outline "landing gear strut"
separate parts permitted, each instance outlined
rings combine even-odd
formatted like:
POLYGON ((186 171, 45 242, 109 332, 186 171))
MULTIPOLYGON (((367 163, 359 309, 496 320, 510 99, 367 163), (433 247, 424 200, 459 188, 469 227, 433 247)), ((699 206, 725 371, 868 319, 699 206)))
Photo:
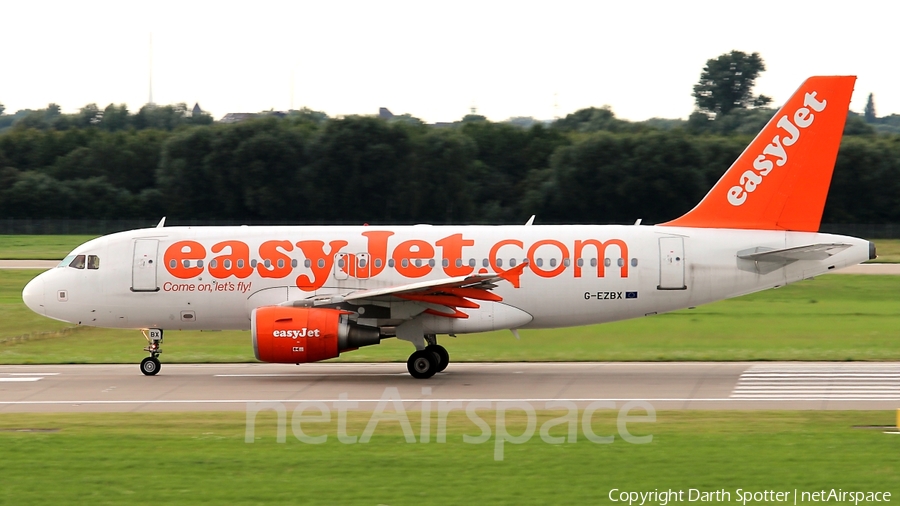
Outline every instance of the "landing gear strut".
POLYGON ((158 356, 162 353, 161 346, 163 339, 163 329, 147 329, 149 330, 141 330, 148 342, 148 346, 143 349, 150 353, 150 357, 143 359, 141 363, 141 371, 144 375, 153 376, 159 372, 161 365, 158 356))
POLYGON ((418 350, 411 355, 408 360, 408 371, 414 378, 421 379, 426 379, 431 377, 438 372, 444 371, 449 364, 450 360, 448 351, 442 346, 438 345, 434 334, 424 335, 425 341, 429 344, 422 350, 418 350))

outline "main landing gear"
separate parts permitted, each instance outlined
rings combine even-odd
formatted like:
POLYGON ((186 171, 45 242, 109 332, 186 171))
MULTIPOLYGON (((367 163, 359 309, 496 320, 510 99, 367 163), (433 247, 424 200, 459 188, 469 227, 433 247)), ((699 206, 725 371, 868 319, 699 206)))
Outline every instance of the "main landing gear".
POLYGON ((435 334, 424 335, 425 340, 428 344, 424 349, 415 351, 409 358, 407 364, 409 373, 415 378, 420 379, 426 379, 431 377, 438 372, 444 371, 449 364, 450 360, 448 351, 444 347, 437 344, 435 334))
POLYGON ((163 339, 163 329, 146 329, 148 330, 141 330, 148 342, 148 346, 143 349, 151 354, 150 356, 143 359, 140 365, 142 374, 149 376, 154 376, 159 372, 161 365, 158 356, 162 353, 161 346, 163 339))

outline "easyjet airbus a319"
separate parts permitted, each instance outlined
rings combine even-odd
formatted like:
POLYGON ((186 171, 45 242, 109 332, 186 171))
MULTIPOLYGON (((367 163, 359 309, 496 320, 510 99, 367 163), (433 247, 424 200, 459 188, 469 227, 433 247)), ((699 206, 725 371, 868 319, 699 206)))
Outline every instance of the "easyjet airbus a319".
POLYGON ((143 330, 149 344, 140 370, 148 376, 159 372, 164 330, 187 329, 199 330, 249 329, 255 356, 266 362, 297 363, 320 361, 394 337, 410 342, 416 350, 408 358, 408 370, 415 378, 428 378, 448 367, 449 353, 437 343, 436 335, 586 325, 645 316, 685 308, 784 285, 874 258, 874 245, 862 239, 817 233, 855 81, 851 75, 809 78, 776 114, 695 209, 672 221, 654 226, 521 226, 162 227, 129 231, 101 237, 79 246, 56 267, 38 276, 25 287, 22 298, 33 312, 80 325, 143 330))

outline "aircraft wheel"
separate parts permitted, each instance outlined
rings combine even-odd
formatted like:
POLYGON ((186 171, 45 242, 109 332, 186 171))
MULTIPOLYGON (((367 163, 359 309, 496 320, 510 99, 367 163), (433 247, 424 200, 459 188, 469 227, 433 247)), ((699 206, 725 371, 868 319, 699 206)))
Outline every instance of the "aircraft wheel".
POLYGON ((141 371, 144 375, 149 376, 154 376, 160 371, 161 365, 158 359, 154 357, 147 357, 141 361, 141 371))
POLYGON ((447 350, 443 346, 435 344, 436 345, 430 345, 425 348, 426 351, 431 351, 437 356, 438 360, 436 372, 440 372, 444 371, 449 364, 450 360, 449 354, 447 350))
POLYGON ((437 372, 438 366, 438 358, 434 352, 427 350, 419 350, 410 355, 407 364, 409 373, 416 379, 426 379, 431 377, 437 372))

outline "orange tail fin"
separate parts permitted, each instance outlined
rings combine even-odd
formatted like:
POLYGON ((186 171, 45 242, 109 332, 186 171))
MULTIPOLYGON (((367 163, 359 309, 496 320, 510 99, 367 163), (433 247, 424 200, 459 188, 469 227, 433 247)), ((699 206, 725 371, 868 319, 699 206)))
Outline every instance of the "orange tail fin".
POLYGON ((807 79, 769 122, 699 204, 686 215, 661 225, 671 226, 806 231, 818 231, 827 195, 856 77, 852 76, 822 76, 807 79))

